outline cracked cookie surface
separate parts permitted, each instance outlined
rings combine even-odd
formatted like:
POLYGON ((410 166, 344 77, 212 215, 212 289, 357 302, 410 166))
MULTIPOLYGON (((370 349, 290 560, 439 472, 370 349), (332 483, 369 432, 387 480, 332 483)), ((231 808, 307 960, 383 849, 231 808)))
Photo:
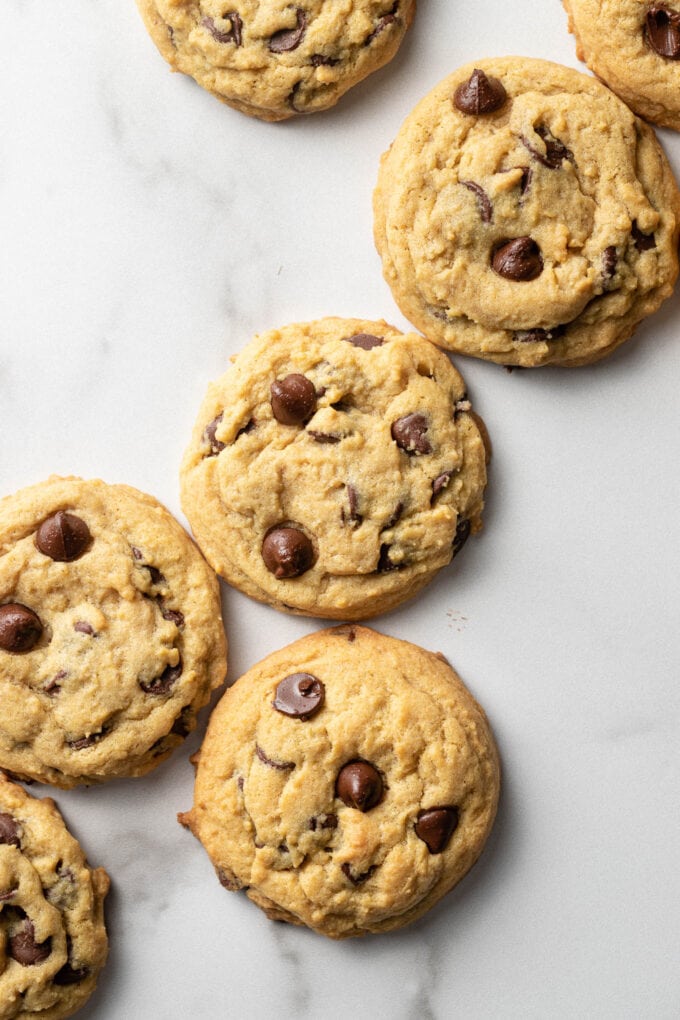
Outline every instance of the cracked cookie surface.
POLYGON ((171 67, 193 77, 202 87, 243 113, 269 121, 283 120, 298 114, 319 112, 334 105, 344 92, 390 60, 396 52, 415 13, 415 0, 297 0, 296 4, 281 0, 136 0, 150 36, 171 67))
POLYGON ((182 528, 155 499, 127 486, 55 477, 0 500, 0 766, 16 774, 66 788, 120 776, 140 775, 160 764, 194 727, 196 714, 224 678, 226 647, 216 578, 182 528))
POLYGON ((77 1011, 94 991, 99 972, 106 960, 108 946, 103 914, 103 902, 109 888, 109 879, 103 868, 90 869, 78 842, 69 834, 53 800, 32 798, 22 788, 0 776, 0 1019, 5 1020, 61 1020, 77 1011))
POLYGON ((225 889, 242 890, 272 918, 308 926, 335 939, 398 928, 421 916, 462 878, 480 854, 494 820, 499 790, 499 764, 495 744, 484 713, 442 655, 361 627, 347 625, 307 636, 261 661, 228 690, 213 712, 198 760, 193 809, 179 818, 204 845, 225 889))
POLYGON ((480 61, 463 67, 439 84, 409 115, 382 161, 374 197, 375 241, 383 261, 383 272, 403 313, 433 341, 449 349, 509 365, 581 365, 603 357, 632 335, 637 325, 671 294, 678 270, 680 196, 668 164, 653 132, 600 83, 571 69, 543 61, 512 57, 480 61))
POLYGON ((259 335, 237 356, 228 372, 210 386, 181 469, 182 505, 202 552, 217 572, 248 595, 282 610, 338 619, 360 619, 386 611, 416 593, 459 551, 468 535, 480 528, 486 472, 486 448, 459 373, 436 347, 417 334, 402 334, 384 322, 332 318, 294 325, 259 335))
POLYGON ((656 4, 648 0, 562 0, 569 19, 569 28, 576 38, 578 57, 638 114, 660 125, 680 130, 680 3, 676 0, 656 4))

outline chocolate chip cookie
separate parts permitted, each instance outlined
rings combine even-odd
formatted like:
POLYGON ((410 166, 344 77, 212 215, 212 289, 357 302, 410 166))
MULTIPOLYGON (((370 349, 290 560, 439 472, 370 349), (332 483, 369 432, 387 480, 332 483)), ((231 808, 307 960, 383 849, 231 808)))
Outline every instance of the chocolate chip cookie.
POLYGON ((178 817, 203 844, 225 889, 242 890, 272 918, 306 926, 335 939, 398 928, 421 916, 465 875, 481 852, 494 820, 499 790, 499 762, 493 738, 484 713, 443 656, 364 628, 348 625, 312 634, 265 658, 228 690, 214 711, 198 759, 193 809, 178 817))
POLYGON ((393 58, 415 14, 415 0, 355 0, 340 4, 335 0, 262 0, 136 0, 152 39, 171 67, 192 77, 204 88, 235 109, 266 121, 277 121, 330 108, 351 87, 393 58))
POLYGON ((648 0, 562 0, 569 17, 569 28, 576 37, 578 57, 638 114, 661 125, 680 130, 680 2, 653 3, 648 0))
POLYGON ((283 610, 336 619, 363 619, 391 608, 417 592, 460 550, 469 534, 479 529, 486 478, 485 445, 460 376, 438 349, 417 334, 404 335, 383 322, 330 318, 263 333, 240 353, 227 373, 211 385, 200 412, 181 472, 182 504, 199 545, 216 572, 247 594, 283 610))
POLYGON ((90 869, 78 843, 67 830, 52 799, 36 799, 0 774, 0 1015, 5 1019, 37 1017, 56 1020, 70 1016, 82 1006, 94 990, 99 972, 106 960, 108 946, 103 916, 103 902, 109 887, 109 879, 103 868, 90 869))
POLYGON ((543 61, 512 57, 478 61, 460 69, 437 86, 406 119, 391 149, 383 157, 374 201, 376 245, 382 257, 385 276, 403 313, 431 339, 446 348, 509 365, 582 365, 602 358, 633 334, 635 327, 670 295, 677 276, 680 195, 667 162, 652 130, 599 82, 576 71, 543 61))
POLYGON ((55 477, 0 500, 0 769, 65 788, 121 776, 141 775, 162 762, 195 726, 196 714, 226 675, 225 643, 216 578, 182 528, 155 499, 127 486, 55 477))

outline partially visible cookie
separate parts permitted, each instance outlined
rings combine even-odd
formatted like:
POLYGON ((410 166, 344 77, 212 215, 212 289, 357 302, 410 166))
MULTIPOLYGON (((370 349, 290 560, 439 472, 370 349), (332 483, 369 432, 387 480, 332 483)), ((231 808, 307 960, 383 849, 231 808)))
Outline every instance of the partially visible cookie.
POLYGON ((347 90, 393 58, 415 14, 415 0, 354 0, 340 5, 336 0, 261 0, 136 0, 150 36, 171 67, 193 77, 198 84, 235 109, 266 121, 278 121, 300 114, 317 112, 332 107, 347 90))
POLYGON ((64 787, 145 773, 163 761, 194 727, 197 713, 224 678, 226 647, 216 578, 182 528, 155 499, 127 486, 55 477, 0 500, 0 766, 18 775, 64 787))
POLYGON ((75 1013, 94 991, 99 972, 106 960, 108 946, 103 914, 103 902, 109 888, 109 878, 103 868, 91 869, 77 841, 70 834, 51 798, 36 799, 0 775, 0 1015, 4 1020, 38 1018, 45 1020, 60 1020, 75 1013))
POLYGON ((646 0, 562 0, 569 17, 569 29, 576 37, 577 55, 622 99, 638 114, 660 125, 680 130, 680 3, 676 0, 656 4, 646 0))
POLYGON ((480 529, 486 473, 485 446, 461 378, 448 359, 422 336, 402 334, 384 322, 330 318, 260 334, 237 356, 228 372, 208 388, 181 471, 182 504, 202 552, 217 572, 248 595, 284 610, 337 619, 365 618, 386 611, 416 593, 459 551, 469 534, 480 529))
POLYGON ((603 358, 634 333, 635 327, 671 294, 678 272, 678 238, 680 230, 680 193, 653 131, 597 80, 571 69, 541 60, 508 57, 478 61, 454 72, 423 99, 404 122, 391 149, 383 156, 374 200, 376 245, 383 259, 383 272, 403 313, 432 340, 445 348, 508 365, 581 365, 603 358))
POLYGON ((484 713, 442 655, 361 627, 346 626, 312 634, 265 658, 227 691, 214 711, 198 759, 193 809, 179 818, 203 844, 225 889, 242 890, 272 918, 306 926, 335 939, 398 928, 421 916, 462 878, 479 856, 494 821, 499 791, 499 759, 484 713))

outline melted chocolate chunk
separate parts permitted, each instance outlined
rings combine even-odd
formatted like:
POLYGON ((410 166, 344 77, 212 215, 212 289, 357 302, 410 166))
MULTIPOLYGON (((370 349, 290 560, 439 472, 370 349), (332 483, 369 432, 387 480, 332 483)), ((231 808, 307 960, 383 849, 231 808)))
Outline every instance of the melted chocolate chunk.
POLYGON ((310 831, 335 829, 338 824, 338 819, 336 814, 328 814, 324 815, 315 816, 309 819, 308 827, 310 831))
POLYGON ((91 636, 96 636, 94 629, 88 622, 80 620, 74 624, 74 631, 85 634, 91 636))
POLYGON ((416 835, 425 842, 431 854, 439 854, 445 849, 458 824, 459 815, 456 806, 450 807, 438 807, 425 810, 419 812, 415 826, 416 835))
POLYGON ((21 603, 7 603, 0 606, 0 649, 17 654, 29 651, 36 645, 42 635, 43 627, 36 613, 21 603))
POLYGON ((618 259, 618 253, 615 245, 610 245, 604 249, 602 256, 602 275, 605 280, 609 280, 615 275, 618 259))
POLYGON ((55 975, 53 979, 54 984, 61 986, 67 986, 79 983, 90 973, 88 967, 74 968, 71 963, 67 961, 55 975))
POLYGON ((470 520, 464 519, 458 522, 453 542, 452 551, 452 556, 455 557, 460 551, 465 544, 470 534, 471 528, 470 520))
POLYGON ((314 550, 310 539, 300 530, 294 527, 284 526, 272 530, 266 535, 262 545, 261 553, 266 567, 278 579, 285 579, 297 577, 303 574, 312 567, 314 560, 314 550))
POLYGON ((650 8, 646 17, 646 36, 650 46, 660 56, 667 59, 680 60, 680 13, 671 10, 665 6, 657 5, 650 8))
POLYGON ((229 20, 231 24, 231 28, 225 32, 216 28, 214 20, 210 17, 203 17, 201 23, 210 33, 217 42, 224 43, 233 42, 237 48, 242 45, 242 29, 243 25, 242 20, 237 12, 228 12, 223 16, 223 20, 229 20))
POLYGON ((391 12, 381 17, 377 23, 375 28, 366 39, 365 45, 370 45, 381 32, 390 25, 398 22, 397 13, 399 6, 398 2, 394 4, 391 12))
POLYGON ((521 343, 538 342, 548 342, 559 338, 564 332, 564 326, 560 326, 547 329, 538 327, 527 330, 518 330, 513 333, 513 340, 521 343))
POLYGON ((9 814, 4 812, 0 812, 0 844, 12 845, 18 848, 21 846, 18 832, 18 826, 15 819, 9 814))
POLYGON ((307 19, 303 10, 296 7, 296 26, 292 29, 284 29, 275 33, 270 37, 268 45, 269 50, 274 53, 280 53, 289 52, 295 50, 301 43, 305 33, 307 25, 307 19))
POLYGON ((42 688, 44 693, 51 697, 55 696, 62 689, 59 681, 64 679, 68 676, 68 672, 65 670, 59 670, 42 688))
POLYGON ((520 181, 520 192, 523 197, 528 190, 531 184, 533 176, 533 170, 529 167, 521 167, 522 173, 520 181))
POLYGON ((317 399, 315 388, 310 379, 300 373, 293 373, 280 380, 274 381, 271 385, 270 390, 272 411, 276 419, 281 423, 287 425, 303 425, 313 414, 316 409, 317 399))
POLYGON ((222 886, 229 891, 238 891, 242 888, 241 884, 232 873, 223 868, 220 867, 215 870, 219 881, 222 886))
POLYGON ((82 556, 89 546, 92 540, 88 526, 82 519, 74 514, 64 511, 59 511, 43 521, 36 534, 36 545, 41 552, 56 561, 65 562, 71 562, 82 556))
POLYGON ((359 512, 358 508, 359 504, 358 495, 357 491, 354 486, 348 483, 346 487, 349 506, 349 520, 357 527, 362 523, 363 517, 359 512))
POLYGON ((638 226, 637 221, 632 221, 631 232, 636 249, 641 252, 652 249, 656 247, 656 243, 654 234, 646 234, 642 232, 638 226))
POLYGON ((38 944, 35 940, 34 926, 31 920, 26 917, 20 930, 9 938, 9 955, 22 966, 32 966, 45 960, 51 954, 51 939, 47 939, 44 943, 38 944))
POLYGON ((216 431, 223 418, 223 412, 215 418, 205 427, 203 436, 209 445, 210 449, 210 456, 216 455, 224 449, 226 444, 216 439, 216 431))
POLYGON ((307 434, 311 436, 313 440, 321 444, 336 444, 340 442, 343 437, 339 435, 331 433, 326 433, 308 429, 307 434))
POLYGON ((453 473, 453 468, 441 474, 434 479, 432 485, 432 493, 431 502, 434 502, 435 498, 443 491, 445 490, 448 485, 453 473))
POLYGON ((426 436, 429 425, 427 417, 420 413, 412 413, 398 419, 391 424, 391 435, 399 447, 409 455, 418 454, 428 454, 432 452, 432 447, 426 436))
POLYGON ((367 351, 379 346, 382 346, 384 339, 367 333, 360 333, 351 337, 345 338, 345 342, 351 343, 354 346, 367 351))
POLYGON ((146 693, 154 695, 166 695, 181 675, 183 670, 183 665, 181 657, 176 665, 168 665, 159 676, 149 681, 139 681, 140 688, 146 693))
POLYGON ((496 111, 504 104, 507 97, 506 90, 500 81, 493 77, 488 77, 481 69, 474 69, 470 78, 457 87, 452 100, 456 108, 464 113, 472 115, 485 115, 496 111))
POLYGON ((458 182, 475 195, 479 209, 482 222, 487 223, 491 222, 493 213, 492 205, 488 196, 482 187, 473 181, 462 181, 458 182))
POLYGON ((503 242, 493 250, 491 262, 492 268, 498 275, 513 281, 528 281, 536 279, 541 273, 543 269, 543 261, 540 248, 532 238, 525 236, 503 242))
POLYGON ((353 875, 349 862, 346 862, 341 865, 341 870, 350 881, 356 886, 365 882, 374 872, 377 868, 377 864, 372 866, 364 873, 359 875, 353 875))
POLYGON ((273 707, 282 714, 302 720, 306 720, 318 712, 323 705, 325 697, 325 686, 317 677, 307 673, 296 673, 285 677, 276 687, 273 707))
POLYGON ((156 567, 150 564, 145 565, 145 567, 149 572, 152 585, 157 586, 167 583, 164 574, 156 567))
POLYGON ((347 806, 365 813, 379 804, 383 795, 383 781, 380 773, 371 763, 359 760, 348 763, 342 767, 337 777, 335 790, 336 794, 347 806))
POLYGON ((376 569, 379 574, 386 573, 402 569, 405 564, 393 563, 389 555, 391 546, 384 542, 380 547, 378 562, 376 569))
POLYGON ((66 743, 72 750, 81 750, 94 745, 104 736, 107 730, 103 728, 100 732, 94 733, 72 740, 67 740, 66 743))
POLYGON ((279 761, 271 759, 267 756, 260 746, 256 744, 256 753, 259 760, 265 765, 281 771, 287 771, 295 769, 295 762, 279 761))
POLYGON ((545 154, 538 150, 525 136, 521 136, 522 143, 537 160, 549 169, 558 169, 564 160, 573 160, 573 153, 550 132, 548 128, 542 125, 534 126, 535 133, 543 140, 545 147, 545 154))
POLYGON ((340 62, 339 58, 330 57, 323 54, 313 54, 310 59, 311 64, 315 67, 324 66, 335 66, 340 62))
POLYGON ((402 516, 404 509, 404 504, 400 500, 397 504, 391 516, 381 530, 388 530, 395 526, 402 516))
POLYGON ((176 625, 178 629, 183 629, 185 624, 185 619, 183 613, 178 610, 167 609, 163 604, 163 600, 159 598, 159 605, 163 619, 167 621, 172 622, 176 625))

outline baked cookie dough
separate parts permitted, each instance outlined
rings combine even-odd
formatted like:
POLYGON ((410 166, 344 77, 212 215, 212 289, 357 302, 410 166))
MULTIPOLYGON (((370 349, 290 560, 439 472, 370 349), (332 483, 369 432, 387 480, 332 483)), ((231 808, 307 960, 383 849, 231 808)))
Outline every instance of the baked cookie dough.
POLYGON ((281 610, 337 619, 361 619, 389 610, 422 588, 480 526, 486 477, 485 446, 461 378, 445 355, 418 334, 405 335, 383 322, 330 318, 269 331, 255 338, 235 359, 229 371, 210 386, 184 459, 181 474, 182 505, 202 552, 217 572, 242 591, 281 610))
POLYGON ((296 0, 276 0, 136 0, 152 40, 172 68, 193 77, 198 84, 235 109, 266 121, 280 121, 298 114, 319 112, 333 106, 347 90, 393 58, 415 14, 415 0, 296 0))
POLYGON ((495 816, 499 790, 499 759, 486 717, 444 657, 362 627, 346 626, 312 634, 265 658, 228 690, 214 711, 198 759, 193 809, 178 817, 203 844, 226 890, 243 890, 271 918, 305 926, 336 939, 399 928, 421 916, 462 878, 480 855, 495 816))
POLYGON ((225 646, 217 580, 183 529, 155 499, 127 486, 55 477, 0 500, 0 767, 20 776, 64 787, 145 773, 163 761, 194 727, 197 713, 226 675, 225 646))
POLYGON ((569 19, 569 28, 576 38, 578 57, 638 114, 661 125, 680 130, 680 1, 653 3, 648 0, 562 0, 569 19))
POLYGON ((582 365, 602 358, 633 334, 635 327, 670 295, 677 276, 680 194, 654 132, 598 81, 573 70, 540 60, 510 57, 475 62, 463 67, 439 84, 408 116, 390 150, 383 156, 374 201, 376 245, 383 259, 383 272, 403 313, 432 340, 445 348, 508 365, 582 365))
POLYGON ((109 878, 103 868, 91 869, 77 841, 70 834, 51 798, 36 799, 0 774, 0 1019, 5 1020, 39 1018, 43 1020, 60 1020, 73 1014, 85 1003, 94 990, 99 972, 106 960, 108 944, 103 916, 103 902, 109 888, 109 878))

